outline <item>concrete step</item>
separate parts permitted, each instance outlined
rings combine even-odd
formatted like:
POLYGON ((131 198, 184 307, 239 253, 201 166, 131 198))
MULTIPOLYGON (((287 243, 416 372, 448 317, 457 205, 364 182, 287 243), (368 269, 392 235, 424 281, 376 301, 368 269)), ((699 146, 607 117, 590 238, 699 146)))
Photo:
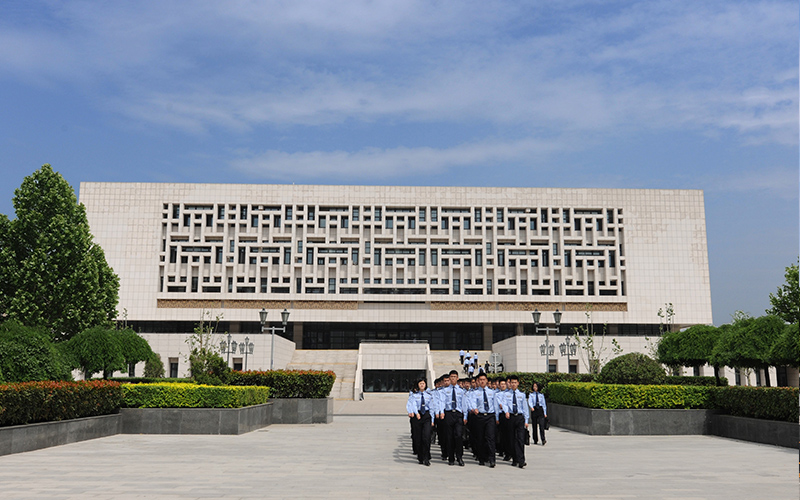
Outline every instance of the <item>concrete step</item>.
POLYGON ((354 350, 295 350, 293 357, 286 369, 295 370, 311 370, 332 371, 337 375, 331 393, 335 399, 353 399, 355 376, 358 351, 354 350))

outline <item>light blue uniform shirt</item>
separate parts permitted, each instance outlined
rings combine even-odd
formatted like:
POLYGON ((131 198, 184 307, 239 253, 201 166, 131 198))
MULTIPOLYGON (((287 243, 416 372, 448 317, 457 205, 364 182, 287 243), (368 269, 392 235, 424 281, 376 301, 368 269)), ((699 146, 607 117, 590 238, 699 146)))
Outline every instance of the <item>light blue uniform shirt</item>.
POLYGON ((459 385, 452 386, 442 387, 438 403, 438 412, 441 413, 452 410, 460 411, 462 414, 466 414, 465 397, 466 393, 459 385), (454 390, 455 390, 456 400, 455 406, 453 405, 452 400, 454 390))
POLYGON ((544 415, 547 415, 547 409, 545 399, 541 393, 537 392, 531 392, 528 397, 528 401, 529 407, 533 410, 537 403, 542 407, 544 415))
POLYGON ((494 390, 487 388, 485 388, 486 399, 488 403, 488 411, 484 401, 484 389, 480 387, 471 392, 467 400, 467 411, 471 411, 477 409, 479 413, 493 413, 497 421, 499 414, 499 408, 497 402, 497 398, 494 390))
POLYGON ((422 415, 425 413, 430 413, 432 417, 436 406, 434 395, 427 389, 423 392, 410 392, 407 404, 407 413, 414 413, 422 415), (421 412, 420 407, 424 395, 425 410, 421 412))
POLYGON ((525 423, 529 423, 530 414, 527 400, 524 393, 518 390, 514 391, 509 390, 505 396, 505 405, 503 411, 513 415, 516 414, 524 415, 525 423), (514 395, 516 395, 517 405, 517 410, 515 414, 514 407, 513 403, 514 395))
MULTIPOLYGON (((511 392, 507 389, 505 390, 498 390, 496 396, 498 401, 499 411, 501 413, 507 412, 506 407, 506 401, 508 397, 509 399, 511 392)), ((510 405, 510 398, 509 400, 508 399, 510 405)))

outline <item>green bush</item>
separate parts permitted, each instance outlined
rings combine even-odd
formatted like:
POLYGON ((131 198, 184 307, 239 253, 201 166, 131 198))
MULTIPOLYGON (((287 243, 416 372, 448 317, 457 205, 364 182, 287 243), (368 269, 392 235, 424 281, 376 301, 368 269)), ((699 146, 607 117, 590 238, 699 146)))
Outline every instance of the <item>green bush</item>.
POLYGON ((634 385, 627 385, 588 383, 557 382, 549 384, 548 391, 548 400, 553 403, 603 409, 639 409, 643 408, 664 409, 686 409, 709 408, 711 399, 710 388, 701 386, 634 385))
POLYGON ((164 366, 161 357, 158 353, 153 353, 153 355, 146 360, 143 375, 148 378, 159 378, 163 380, 165 372, 164 366))
POLYGON ((664 370, 658 362, 643 354, 635 352, 619 356, 609 361, 602 369, 597 378, 597 382, 607 384, 631 384, 654 385, 664 384, 666 377, 664 370))
POLYGON ((108 379, 117 382, 125 384, 154 383, 182 383, 195 384, 196 382, 190 378, 167 378, 137 377, 117 377, 108 379))
POLYGON ((38 422, 55 421, 115 413, 119 409, 122 402, 122 391, 119 383, 103 381, 60 382, 47 381, 43 382, 31 382, 0 385, 0 426, 19 425, 38 422))
POLYGON ((208 349, 196 349, 189 355, 190 370, 192 377, 197 384, 214 385, 225 385, 229 384, 230 380, 231 369, 223 358, 218 354, 208 349))
POLYGON ((797 423, 799 419, 798 408, 798 399, 800 392, 797 388, 775 387, 760 387, 733 386, 712 388, 711 393, 713 406, 731 415, 754 418, 792 422, 797 423))
POLYGON ((230 385, 246 386, 255 385, 259 386, 264 385, 271 387, 271 397, 276 398, 326 398, 330 393, 335 380, 335 373, 330 371, 271 370, 273 371, 249 371, 245 372, 235 371, 231 373, 230 385))
MULTIPOLYGON (((673 376, 671 375, 666 377, 665 384, 668 385, 685 385, 708 386, 716 386, 716 379, 712 376, 673 376)), ((728 382, 727 378, 721 377, 720 380, 720 385, 727 386, 728 382)))
MULTIPOLYGON (((518 372, 505 372, 497 375, 505 377, 512 375, 518 376, 520 381, 519 390, 526 393, 531 393, 534 381, 538 384, 540 392, 546 393, 546 389, 549 383, 554 382, 591 382, 595 381, 595 376, 591 374, 552 373, 518 372)), ((490 379, 498 378, 491 374, 489 376, 490 379)))
POLYGON ((122 384, 123 398, 123 406, 139 408, 236 408, 266 403, 270 392, 269 387, 254 386, 250 387, 214 386, 179 383, 155 383, 151 384, 122 384))
POLYGON ((68 359, 52 341, 50 336, 44 328, 27 327, 14 320, 10 320, 0 324, 0 381, 11 382, 43 381, 50 380, 72 380, 68 359))

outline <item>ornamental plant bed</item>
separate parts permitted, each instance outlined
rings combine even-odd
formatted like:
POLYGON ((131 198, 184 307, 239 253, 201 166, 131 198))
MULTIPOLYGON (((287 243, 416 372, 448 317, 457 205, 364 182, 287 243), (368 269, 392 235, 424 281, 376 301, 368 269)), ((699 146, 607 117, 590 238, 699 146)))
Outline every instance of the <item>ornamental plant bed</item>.
POLYGON ((242 372, 236 371, 232 372, 230 384, 237 386, 270 386, 272 398, 299 398, 310 399, 325 398, 329 396, 335 380, 335 373, 331 371, 293 370, 272 370, 270 371, 250 371, 242 372))
POLYGON ((232 386, 215 386, 179 383, 158 383, 154 384, 126 384, 122 386, 123 398, 123 406, 130 408, 239 408, 267 403, 270 388, 261 386, 236 387, 232 386))
POLYGON ((114 413, 120 408, 122 401, 122 391, 119 383, 93 380, 78 382, 53 381, 16 383, 0 385, 0 426, 18 425, 31 423, 66 420, 114 413))

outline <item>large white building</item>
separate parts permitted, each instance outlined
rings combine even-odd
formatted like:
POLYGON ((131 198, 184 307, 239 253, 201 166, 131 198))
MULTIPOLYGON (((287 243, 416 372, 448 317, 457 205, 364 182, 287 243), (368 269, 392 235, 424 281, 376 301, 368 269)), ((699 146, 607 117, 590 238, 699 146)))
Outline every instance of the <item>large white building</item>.
MULTIPOLYGON (((80 193, 93 233, 121 281, 119 310, 125 309, 128 323, 147 336, 178 373, 185 373, 185 338, 206 312, 221 317, 220 330, 256 343, 248 368, 268 368, 270 343, 262 335, 258 312, 265 307, 271 326, 280 326, 280 312, 286 308, 291 314, 285 337, 278 340, 273 360, 276 366, 336 364, 336 360, 315 362, 309 350, 358 352, 364 341, 428 341, 426 369, 434 372, 436 351, 468 349, 499 354, 507 370, 587 371, 565 337, 589 320, 597 333, 604 329, 628 351, 647 349, 646 337, 657 337, 662 319, 657 312, 672 303, 674 327, 712 323, 703 191, 692 190, 567 189, 121 183, 81 183, 80 193), (550 331, 546 350, 544 333, 535 332, 531 311, 542 311, 542 326, 553 328, 553 311, 563 312, 559 329, 550 331)), ((418 354, 405 358, 396 347, 394 353, 356 354, 353 381, 357 394, 367 365, 392 370, 420 370, 418 354)))

